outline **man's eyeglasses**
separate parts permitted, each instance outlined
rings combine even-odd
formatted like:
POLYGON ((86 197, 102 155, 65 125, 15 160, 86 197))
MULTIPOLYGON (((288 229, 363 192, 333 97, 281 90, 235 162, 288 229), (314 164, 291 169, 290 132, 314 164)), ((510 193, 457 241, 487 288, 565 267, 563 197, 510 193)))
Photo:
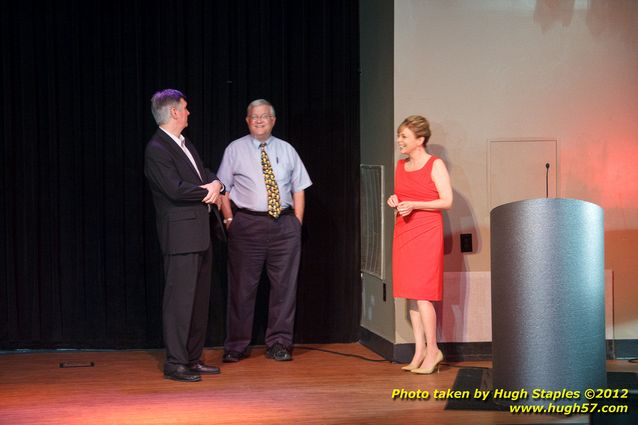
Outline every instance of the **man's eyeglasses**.
POLYGON ((273 115, 269 114, 263 114, 259 116, 257 115, 251 115, 248 117, 251 121, 264 120, 269 120, 273 118, 273 115))

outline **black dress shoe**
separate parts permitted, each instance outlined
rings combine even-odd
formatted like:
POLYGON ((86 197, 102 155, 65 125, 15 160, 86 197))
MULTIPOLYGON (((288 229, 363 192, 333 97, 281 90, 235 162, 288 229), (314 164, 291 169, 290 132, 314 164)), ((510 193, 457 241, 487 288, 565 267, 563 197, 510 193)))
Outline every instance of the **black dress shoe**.
POLYGON ((268 348, 266 352, 266 356, 273 359, 277 361, 288 361, 292 360, 292 355, 290 349, 279 343, 275 343, 274 345, 268 348))
POLYGON ((231 351, 225 351, 222 360, 225 363, 233 363, 238 362, 247 356, 245 352, 231 351))
POLYGON ((190 363, 188 368, 191 373, 200 374, 220 374, 220 371, 219 367, 206 365, 201 361, 190 363))
POLYGON ((182 382, 196 382, 201 381, 201 375, 193 373, 183 365, 177 365, 173 370, 169 371, 165 370, 164 373, 164 378, 182 382))

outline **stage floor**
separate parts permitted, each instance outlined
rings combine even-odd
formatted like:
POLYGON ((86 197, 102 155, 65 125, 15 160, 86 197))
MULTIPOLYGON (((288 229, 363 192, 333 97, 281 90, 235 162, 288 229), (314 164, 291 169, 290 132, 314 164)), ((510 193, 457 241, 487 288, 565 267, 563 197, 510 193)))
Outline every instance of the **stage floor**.
MULTIPOLYGON (((445 410, 446 401, 432 399, 433 390, 446 391, 452 387, 461 367, 491 367, 491 362, 465 362, 444 364, 438 374, 417 375, 402 371, 399 365, 386 362, 371 362, 361 358, 380 360, 377 355, 358 343, 346 344, 296 345, 293 362, 277 362, 265 358, 263 347, 254 348, 250 357, 236 364, 221 364, 222 349, 206 349, 205 362, 222 367, 221 375, 205 376, 199 383, 182 383, 164 379, 162 374, 163 350, 94 351, 68 351, 0 354, 0 424, 276 424, 280 423, 341 424, 395 424, 418 423, 441 424, 588 423, 587 416, 514 415, 508 412, 445 410), (391 399, 394 389, 410 391, 429 391, 430 400, 409 400, 391 399), (74 367, 59 367, 64 362, 74 367)), ((638 372, 638 365, 622 361, 608 361, 607 371, 638 372)))

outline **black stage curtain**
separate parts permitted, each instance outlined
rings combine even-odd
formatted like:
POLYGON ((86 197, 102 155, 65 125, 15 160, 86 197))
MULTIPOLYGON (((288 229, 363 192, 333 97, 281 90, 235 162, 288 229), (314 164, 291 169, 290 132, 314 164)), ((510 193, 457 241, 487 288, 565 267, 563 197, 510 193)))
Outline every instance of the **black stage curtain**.
MULTIPOLYGON (((186 133, 194 142, 208 167, 217 169, 227 142, 246 134, 245 105, 259 97, 272 101, 279 117, 273 134, 291 142, 298 150, 315 184, 306 191, 307 206, 299 281, 296 342, 344 342, 357 340, 360 315, 359 236, 358 2, 349 0, 277 1, 169 1, 113 0, 101 2, 23 0, 3 6, 0 22, 2 105, 0 128, 2 135, 0 279, 0 348, 148 348, 161 346, 162 267, 150 194, 143 172, 143 148, 156 127, 150 112, 150 96, 160 88, 177 88, 187 94, 191 113, 186 133)), ((225 246, 216 241, 216 271, 213 284, 208 345, 221 345, 225 336, 226 293, 225 246)), ((264 314, 258 315, 255 329, 263 328, 264 314)), ((263 310, 264 294, 256 307, 263 310)))

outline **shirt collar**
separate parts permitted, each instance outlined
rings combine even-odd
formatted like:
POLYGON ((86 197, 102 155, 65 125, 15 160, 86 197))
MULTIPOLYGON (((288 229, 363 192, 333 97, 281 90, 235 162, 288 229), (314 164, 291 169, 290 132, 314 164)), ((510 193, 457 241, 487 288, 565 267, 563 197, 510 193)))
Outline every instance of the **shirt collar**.
POLYGON ((179 138, 169 132, 165 129, 160 126, 159 128, 163 131, 176 143, 181 147, 185 147, 184 146, 185 137, 181 134, 180 133, 179 138))
POLYGON ((250 137, 250 138, 253 144, 256 148, 259 148, 262 143, 265 143, 267 147, 272 141, 273 137, 271 136, 265 141, 263 142, 251 136, 250 137))

